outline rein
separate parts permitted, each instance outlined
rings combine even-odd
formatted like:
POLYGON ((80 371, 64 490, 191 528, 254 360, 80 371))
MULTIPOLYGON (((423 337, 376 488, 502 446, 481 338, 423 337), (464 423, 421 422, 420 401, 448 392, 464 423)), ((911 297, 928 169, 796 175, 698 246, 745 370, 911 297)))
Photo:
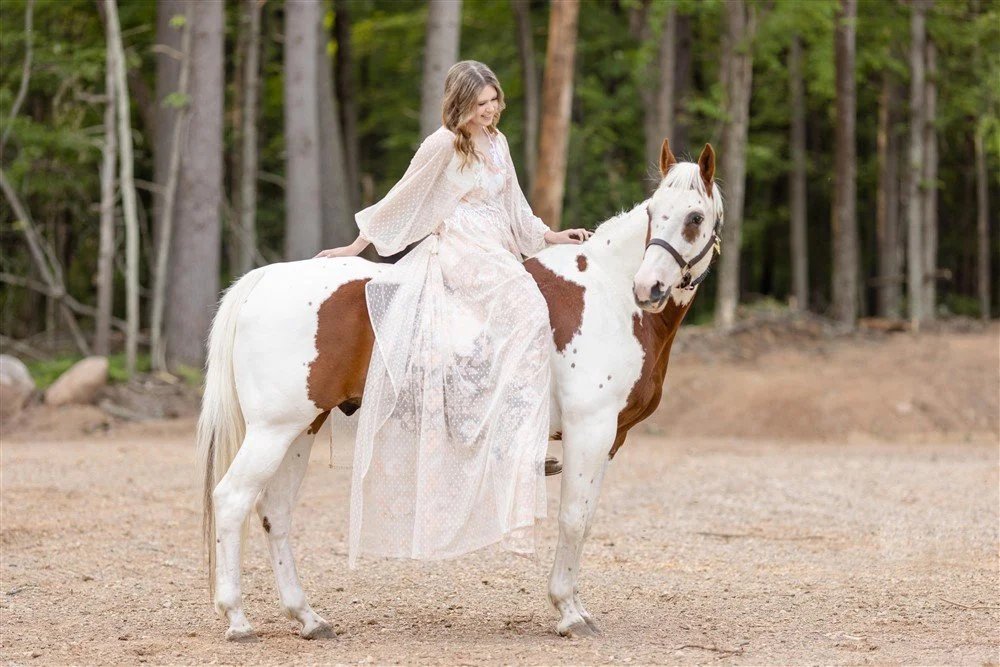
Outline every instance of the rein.
POLYGON ((683 256, 666 240, 652 236, 646 246, 646 250, 655 245, 665 249, 675 260, 681 269, 682 273, 682 280, 678 287, 679 289, 694 290, 707 276, 712 264, 717 256, 721 255, 721 239, 718 234, 721 221, 717 218, 711 237, 706 245, 699 254, 689 261, 684 260, 683 256), (710 251, 712 255, 712 259, 704 271, 696 278, 692 280, 692 267, 698 265, 710 251))

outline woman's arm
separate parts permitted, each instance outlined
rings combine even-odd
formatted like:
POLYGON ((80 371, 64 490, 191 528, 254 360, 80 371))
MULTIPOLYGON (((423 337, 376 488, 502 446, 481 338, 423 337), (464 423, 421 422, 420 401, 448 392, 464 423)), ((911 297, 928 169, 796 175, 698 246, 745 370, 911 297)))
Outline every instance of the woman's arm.
POLYGON ((357 256, 366 248, 370 245, 369 241, 359 234, 355 241, 349 245, 325 250, 318 253, 315 258, 323 257, 327 258, 357 256))

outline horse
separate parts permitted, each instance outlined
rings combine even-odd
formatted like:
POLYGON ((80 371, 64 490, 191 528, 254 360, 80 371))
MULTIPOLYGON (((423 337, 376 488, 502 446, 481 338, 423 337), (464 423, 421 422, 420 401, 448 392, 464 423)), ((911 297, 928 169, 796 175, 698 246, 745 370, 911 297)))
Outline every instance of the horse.
MULTIPOLYGON (((204 479, 204 528, 209 557, 209 586, 218 614, 229 622, 226 639, 251 642, 257 638, 243 611, 240 587, 241 545, 248 516, 254 508, 266 534, 281 605, 287 616, 301 624, 300 635, 308 640, 334 636, 332 626, 310 607, 298 577, 289 537, 292 511, 316 434, 334 408, 349 415, 360 408, 374 339, 364 294, 367 281, 393 267, 352 257, 281 263, 254 269, 235 282, 222 297, 209 337, 205 387, 197 434, 204 479)), ((714 180, 715 152, 707 143, 696 163, 678 163, 664 139, 659 162, 661 181, 650 198, 600 225, 587 243, 551 246, 524 262, 548 305, 552 334, 551 438, 563 440, 558 542, 548 587, 549 602, 560 615, 555 631, 564 636, 591 636, 602 631, 580 600, 577 585, 582 550, 596 509, 605 472, 632 428, 653 412, 659 403, 673 339, 719 248, 723 201, 714 180)))

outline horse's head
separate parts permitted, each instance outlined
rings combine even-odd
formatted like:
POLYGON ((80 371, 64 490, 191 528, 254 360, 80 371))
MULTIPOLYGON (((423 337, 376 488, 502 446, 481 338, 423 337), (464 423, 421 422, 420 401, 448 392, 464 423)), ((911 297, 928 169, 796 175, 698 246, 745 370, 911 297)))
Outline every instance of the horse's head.
POLYGON ((634 300, 641 309, 653 312, 661 312, 672 294, 679 290, 693 290, 706 276, 713 258, 720 252, 719 239, 723 213, 721 194, 714 182, 715 154, 711 145, 706 144, 697 163, 678 163, 665 139, 661 147, 660 170, 663 179, 647 205, 648 224, 645 255, 633 283, 634 300))

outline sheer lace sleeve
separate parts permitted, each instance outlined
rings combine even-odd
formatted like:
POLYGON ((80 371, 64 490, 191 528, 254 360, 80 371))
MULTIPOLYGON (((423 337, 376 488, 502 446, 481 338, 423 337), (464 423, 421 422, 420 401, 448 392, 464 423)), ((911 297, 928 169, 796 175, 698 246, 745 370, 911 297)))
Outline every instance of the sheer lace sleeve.
POLYGON ((420 240, 435 231, 445 217, 449 216, 473 183, 459 172, 453 144, 453 134, 443 126, 425 139, 417 151, 404 175, 379 202, 357 213, 355 217, 361 237, 372 243, 379 254, 385 256, 400 252, 408 245, 420 240))
POLYGON ((506 137, 500 132, 508 176, 506 185, 501 195, 511 221, 512 230, 515 241, 521 254, 527 257, 535 255, 547 246, 543 236, 550 229, 541 219, 534 215, 519 185, 506 137))

